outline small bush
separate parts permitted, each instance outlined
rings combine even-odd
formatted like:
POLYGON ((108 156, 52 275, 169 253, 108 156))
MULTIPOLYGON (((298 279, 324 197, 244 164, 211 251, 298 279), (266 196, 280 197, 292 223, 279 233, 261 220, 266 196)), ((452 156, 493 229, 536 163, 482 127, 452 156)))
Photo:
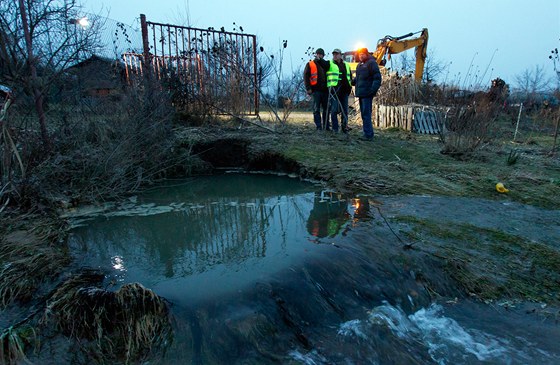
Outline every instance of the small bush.
POLYGON ((509 153, 506 161, 508 166, 511 166, 517 163, 518 159, 520 155, 519 151, 515 150, 510 150, 510 153, 509 153))
POLYGON ((486 92, 475 92, 460 90, 450 90, 440 96, 444 98, 437 103, 441 105, 449 105, 448 110, 443 119, 440 134, 440 140, 443 144, 442 153, 458 157, 470 155, 484 143, 489 141, 493 136, 496 126, 495 121, 502 110, 509 91, 509 86, 502 80, 498 78, 492 80, 490 89, 486 92))

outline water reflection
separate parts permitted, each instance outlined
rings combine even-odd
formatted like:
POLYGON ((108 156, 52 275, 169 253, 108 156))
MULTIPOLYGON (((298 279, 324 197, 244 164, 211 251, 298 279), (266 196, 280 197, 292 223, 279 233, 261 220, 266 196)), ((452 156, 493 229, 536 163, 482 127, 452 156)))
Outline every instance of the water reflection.
POLYGON ((348 200, 344 198, 341 194, 329 191, 322 191, 314 193, 313 207, 309 215, 307 223, 307 230, 312 236, 320 238, 329 237, 334 237, 341 232, 342 228, 349 220, 351 215, 348 209, 348 200))
POLYGON ((87 248, 87 260, 112 271, 119 281, 138 281, 152 287, 159 285, 172 291, 172 286, 180 285, 200 289, 201 284, 236 287, 293 264, 303 256, 309 255, 309 241, 315 238, 332 238, 342 233, 350 223, 363 218, 367 200, 348 200, 340 194, 328 191, 313 192, 315 186, 293 179, 264 176, 252 176, 226 175, 219 178, 195 180, 181 186, 173 186, 151 192, 112 210, 106 211, 89 221, 87 226, 76 228, 71 236, 71 245, 87 248), (168 280, 182 281, 172 283, 168 280))
POLYGON ((122 271, 126 271, 126 269, 124 266, 124 262, 121 256, 114 256, 112 259, 112 266, 115 270, 122 271))
POLYGON ((372 213, 370 209, 370 200, 367 198, 355 198, 352 199, 353 217, 354 222, 361 220, 368 220, 372 218, 372 213))
MULTIPOLYGON (((83 248, 85 263, 104 267, 119 282, 140 282, 172 302, 172 311, 177 324, 174 342, 160 363, 170 364, 243 363, 392 364, 559 363, 556 340, 559 336, 558 326, 542 323, 522 309, 513 317, 510 308, 489 308, 482 303, 444 301, 459 292, 441 265, 421 250, 404 250, 390 224, 399 224, 383 217, 418 214, 430 215, 440 206, 467 207, 469 214, 493 207, 495 202, 472 204, 473 200, 425 197, 384 197, 382 202, 365 199, 347 199, 339 194, 294 180, 275 177, 234 175, 199 179, 156 190, 109 209, 96 209, 78 218, 89 224, 73 230, 70 242, 74 248, 83 248), (434 292, 442 300, 432 306, 434 292)), ((535 210, 534 220, 556 218, 535 210)))

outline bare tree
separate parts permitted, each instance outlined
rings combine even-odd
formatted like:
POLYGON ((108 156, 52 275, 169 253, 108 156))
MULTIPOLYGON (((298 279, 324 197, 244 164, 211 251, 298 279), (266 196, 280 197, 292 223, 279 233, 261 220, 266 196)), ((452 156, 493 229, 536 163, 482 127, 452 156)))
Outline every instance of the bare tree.
POLYGON ((515 76, 516 90, 516 98, 523 102, 526 111, 533 111, 538 110, 542 101, 543 101, 542 94, 553 88, 552 86, 553 82, 551 78, 548 77, 542 65, 537 65, 532 69, 528 68, 515 76))
POLYGON ((265 49, 261 45, 258 58, 259 76, 259 85, 261 89, 272 91, 274 87, 274 101, 268 100, 267 102, 273 105, 277 105, 280 99, 283 80, 282 67, 285 49, 287 46, 287 40, 283 40, 281 46, 276 54, 268 54, 265 49))
POLYGON ((409 52, 401 52, 398 57, 392 56, 391 59, 391 63, 393 70, 399 72, 399 74, 406 74, 414 72, 414 67, 415 67, 413 58, 409 52))
POLYGON ((556 75, 557 89, 560 89, 560 57, 559 53, 558 48, 554 48, 556 49, 551 50, 551 54, 549 55, 549 59, 552 60, 554 69, 556 75))
POLYGON ((45 98, 50 87, 67 66, 80 60, 96 45, 98 37, 98 30, 101 25, 96 19, 87 20, 81 16, 81 9, 76 0, 67 0, 63 2, 51 0, 19 0, 0 2, 0 78, 16 91, 16 97, 23 94, 31 96, 38 119, 43 144, 48 148, 50 141, 44 109, 45 98))
POLYGON ((447 70, 450 64, 443 60, 438 57, 435 50, 431 48, 428 52, 425 63, 423 77, 423 82, 432 82, 436 80, 442 76, 447 70))
POLYGON ((534 69, 526 69, 517 75, 515 77, 516 86, 519 91, 529 96, 533 96, 539 93, 546 91, 550 86, 551 81, 549 77, 547 77, 543 65, 535 65, 534 69))
MULTIPOLYGON (((443 75, 447 70, 449 66, 449 63, 437 57, 435 50, 431 49, 428 52, 424 67, 423 82, 428 82, 435 81, 443 75)), ((394 54, 391 59, 392 69, 402 75, 414 73, 416 61, 412 52, 401 52, 397 58, 394 54)))

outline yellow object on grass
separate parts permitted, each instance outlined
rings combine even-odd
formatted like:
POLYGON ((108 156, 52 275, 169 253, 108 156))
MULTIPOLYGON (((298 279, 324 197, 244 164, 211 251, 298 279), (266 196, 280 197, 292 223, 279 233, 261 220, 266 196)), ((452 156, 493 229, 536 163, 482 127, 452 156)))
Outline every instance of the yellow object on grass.
POLYGON ((506 193, 510 191, 506 188, 505 187, 503 183, 497 183, 496 186, 496 190, 500 193, 506 193))

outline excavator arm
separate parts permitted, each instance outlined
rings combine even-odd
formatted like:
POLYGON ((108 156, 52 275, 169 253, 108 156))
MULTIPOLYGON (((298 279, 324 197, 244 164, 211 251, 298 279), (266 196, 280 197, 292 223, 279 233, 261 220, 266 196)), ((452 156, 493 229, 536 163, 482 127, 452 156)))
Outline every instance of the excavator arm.
POLYGON ((390 60, 391 54, 397 54, 412 48, 416 47, 415 54, 416 58, 415 73, 415 81, 420 82, 422 78, 424 66, 427 55, 428 31, 425 27, 417 38, 408 38, 415 34, 411 33, 398 37, 387 36, 379 40, 376 49, 373 53, 373 57, 380 66, 384 66, 386 62, 386 54, 390 60))

